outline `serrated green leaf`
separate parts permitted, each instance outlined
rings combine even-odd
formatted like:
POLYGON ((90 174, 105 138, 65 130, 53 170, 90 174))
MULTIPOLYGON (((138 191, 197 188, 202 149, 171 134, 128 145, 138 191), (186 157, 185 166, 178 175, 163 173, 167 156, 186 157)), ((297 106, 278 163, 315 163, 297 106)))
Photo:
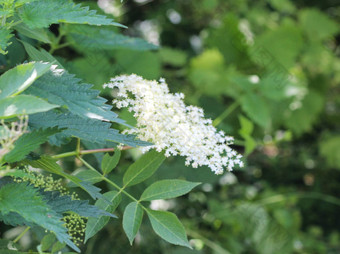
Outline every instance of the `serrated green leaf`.
POLYGON ((4 27, 0 27, 0 54, 7 54, 6 48, 11 44, 9 41, 12 36, 13 36, 12 31, 4 27))
POLYGON ((124 123, 124 121, 118 118, 117 114, 111 111, 111 106, 105 104, 107 100, 99 96, 100 91, 91 88, 93 85, 81 83, 81 80, 70 74, 65 71, 61 72, 56 70, 49 72, 36 81, 33 86, 26 90, 25 93, 47 99, 51 103, 67 107, 69 111, 82 117, 110 121, 120 123, 124 123))
POLYGON ((70 137, 74 136, 87 141, 104 144, 109 144, 112 146, 112 142, 125 144, 132 146, 145 146, 150 145, 150 143, 142 141, 136 139, 136 136, 132 135, 126 135, 120 134, 118 130, 111 128, 111 123, 105 122, 99 120, 87 118, 87 119, 74 114, 68 113, 62 113, 48 112, 45 114, 37 114, 30 116, 29 123, 30 127, 37 128, 41 128, 56 127, 64 129, 62 132, 66 137, 70 137))
POLYGON ((112 156, 111 157, 108 153, 104 155, 101 165, 101 168, 104 175, 109 174, 117 165, 120 159, 121 153, 121 152, 119 149, 115 149, 114 155, 112 156))
POLYGON ((24 159, 26 155, 35 150, 43 143, 46 142, 49 136, 53 135, 59 131, 55 128, 53 129, 37 130, 31 131, 33 132, 26 133, 19 138, 14 144, 15 146, 13 150, 12 150, 4 156, 5 161, 10 163, 24 159))
POLYGON ((151 222, 152 227, 156 234, 165 240, 173 244, 178 245, 184 246, 190 248, 191 248, 186 235, 185 230, 183 226, 175 214, 165 211, 156 211, 148 209, 147 212, 149 218, 151 222))
POLYGON ((63 67, 52 55, 42 48, 40 48, 40 50, 37 49, 28 43, 23 41, 19 40, 23 45, 25 49, 31 60, 35 61, 39 61, 50 62, 54 64, 58 65, 59 68, 63 68, 63 67))
POLYGON ((268 127, 270 123, 270 113, 264 98, 261 96, 254 93, 248 93, 242 97, 241 102, 241 106, 244 111, 249 117, 250 118, 259 125, 263 127, 268 127))
POLYGON ((67 40, 75 46, 77 50, 81 50, 86 51, 92 50, 96 51, 101 50, 108 50, 123 49, 138 50, 140 51, 157 49, 159 47, 152 44, 142 39, 138 38, 129 37, 118 33, 108 28, 96 27, 80 25, 74 25, 66 27, 67 36, 67 40))
POLYGON ((48 34, 49 33, 51 33, 46 29, 40 28, 34 29, 30 28, 23 23, 17 25, 13 28, 16 30, 21 34, 28 37, 42 42, 51 44, 52 43, 48 34))
POLYGON ((134 185, 139 183, 145 180, 155 173, 155 172, 159 167, 165 159, 165 156, 161 153, 157 152, 153 150, 143 155, 135 162, 131 165, 125 173, 123 178, 123 182, 125 187, 134 185))
POLYGON ((12 212, 5 214, 7 215, 2 215, 0 211, 0 221, 8 225, 15 226, 22 226, 24 225, 32 227, 37 225, 32 222, 30 222, 25 219, 20 215, 18 213, 12 212))
POLYGON ((32 85, 34 81, 47 72, 51 68, 51 64, 47 63, 37 62, 32 62, 28 63, 19 65, 0 76, 0 99, 3 99, 7 97, 17 95, 22 92, 26 89, 31 85, 32 85))
POLYGON ((57 213, 62 214, 69 212, 73 212, 78 214, 84 217, 92 217, 97 218, 103 216, 107 216, 111 217, 116 218, 116 216, 101 209, 94 205, 90 205, 88 200, 75 200, 70 196, 66 195, 62 195, 58 192, 54 191, 53 192, 49 191, 42 191, 41 194, 46 201, 49 206, 57 213))
POLYGON ((52 24, 59 23, 72 23, 79 24, 102 25, 113 25, 117 26, 124 27, 124 26, 109 19, 105 16, 96 14, 96 11, 90 10, 89 11, 89 7, 83 7, 79 4, 75 4, 71 1, 59 0, 40 0, 30 3, 26 4, 19 9, 19 16, 23 21, 27 25, 32 28, 40 28, 47 27, 52 24))
POLYGON ((131 245, 132 245, 134 239, 139 229, 142 222, 143 214, 143 210, 141 206, 138 202, 132 202, 126 206, 123 216, 123 228, 129 240, 131 245))
POLYGON ((44 100, 34 96, 30 95, 18 95, 14 97, 8 97, 0 100, 0 119, 10 118, 22 115, 34 114, 35 113, 48 111, 59 106, 54 104, 49 103, 44 100))
POLYGON ((147 187, 143 193, 142 194, 140 200, 143 201, 148 201, 160 199, 168 199, 173 198, 184 195, 185 194, 189 192, 195 187, 201 183, 190 182, 183 180, 162 180, 157 182, 156 182, 147 187))
POLYGON ((67 233, 67 229, 63 225, 61 218, 63 218, 50 208, 39 194, 35 188, 24 183, 10 183, 3 186, 0 190, 0 212, 5 215, 11 212, 17 213, 21 216, 26 220, 34 223, 54 233, 59 241, 67 244, 75 250, 79 251, 78 247, 70 240, 70 237, 67 233))
MULTIPOLYGON (((111 202, 111 204, 110 204, 104 200, 100 199, 96 201, 95 206, 110 213, 113 213, 121 202, 121 195, 116 191, 112 191, 108 192, 103 194, 103 195, 107 200, 111 202)), ((108 223, 109 219, 110 218, 106 216, 102 216, 98 218, 89 218, 86 225, 85 237, 84 242, 85 242, 99 231, 108 223)))

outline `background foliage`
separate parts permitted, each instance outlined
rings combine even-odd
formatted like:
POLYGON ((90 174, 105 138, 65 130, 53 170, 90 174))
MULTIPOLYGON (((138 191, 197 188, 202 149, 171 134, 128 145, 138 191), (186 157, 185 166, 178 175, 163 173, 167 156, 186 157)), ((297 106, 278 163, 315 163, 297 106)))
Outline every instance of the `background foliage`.
MULTIPOLYGON (((157 172, 143 184, 132 187, 132 194, 141 193, 147 186, 159 179, 179 178, 203 184, 187 195, 174 200, 151 202, 151 208, 160 208, 176 213, 183 222, 194 250, 170 245, 150 232, 152 224, 144 220, 132 248, 124 233, 121 219, 113 220, 82 247, 83 253, 289 253, 340 253, 339 185, 340 177, 340 99, 339 94, 340 72, 339 46, 340 36, 340 8, 335 1, 291 1, 287 0, 235 1, 213 0, 185 1, 161 1, 99 1, 107 16, 130 28, 125 29, 109 26, 102 27, 68 24, 52 25, 36 38, 27 29, 41 29, 59 21, 48 15, 46 24, 36 21, 28 11, 39 11, 39 8, 24 11, 20 14, 29 26, 21 26, 10 40, 7 55, 0 55, 1 71, 6 71, 29 58, 48 61, 48 51, 71 73, 98 89, 113 76, 123 73, 136 73, 148 79, 166 78, 172 92, 182 91, 186 96, 186 102, 201 106, 217 126, 236 138, 236 149, 245 154, 246 167, 221 176, 215 176, 206 168, 194 169, 186 168, 180 158, 167 159, 157 172), (146 40, 127 38, 127 35, 144 38, 146 40)), ((40 119, 49 119, 47 114, 31 120, 35 128, 49 127, 67 128, 56 135, 77 136, 85 140, 82 144, 90 149, 94 141, 111 142, 104 138, 118 133, 108 133, 103 137, 87 135, 88 130, 71 128, 70 123, 63 125, 46 120, 47 127, 40 119)), ((122 152, 122 157, 116 169, 110 173, 110 179, 119 179, 132 162, 141 155, 135 150, 122 152)), ((62 166, 69 172, 79 176, 87 177, 81 160, 65 159, 62 166)), ((77 116, 87 112, 79 112, 71 96, 65 103, 76 121, 85 121, 77 116)), ((40 242, 42 234, 38 231, 30 234, 26 248, 40 242)), ((86 160, 99 169, 102 154, 85 156, 86 160)), ((135 204, 124 198, 116 213, 122 219, 126 204, 133 209, 135 204)), ((118 116, 133 125, 132 116, 123 110, 118 116)), ((77 145, 72 140, 69 145, 55 148, 65 153, 77 145)), ((0 225, 1 235, 10 237, 10 226, 0 225)), ((95 1, 82 3, 104 14, 95 1)), ((39 81, 53 85, 53 76, 44 75, 39 81)), ((24 93, 41 97, 40 90, 31 88, 24 93)), ((107 18, 97 17, 87 22, 109 22, 107 18)), ((103 183, 96 185, 107 192, 113 188, 103 183)), ((52 146, 44 145, 40 152, 49 152, 52 146)), ((101 95, 108 99, 112 96, 108 91, 102 91, 101 95)), ((75 77, 67 77, 68 82, 80 83, 75 77)), ((50 103, 60 105, 54 96, 50 103)), ((56 145, 64 139, 54 138, 56 145)), ((115 120, 116 115, 104 116, 115 120)), ((55 1, 45 1, 48 6, 55 1)), ((80 192, 82 198, 88 194, 80 192)))

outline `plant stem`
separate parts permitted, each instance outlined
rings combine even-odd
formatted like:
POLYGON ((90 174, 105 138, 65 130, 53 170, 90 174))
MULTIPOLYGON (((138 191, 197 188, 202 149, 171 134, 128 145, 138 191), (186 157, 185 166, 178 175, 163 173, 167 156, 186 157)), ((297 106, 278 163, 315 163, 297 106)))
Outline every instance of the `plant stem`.
MULTIPOLYGON (((101 149, 85 150, 83 150, 68 152, 51 156, 52 158, 57 159, 74 156, 83 155, 106 152, 111 152, 115 151, 116 148, 105 148, 101 149)), ((131 149, 134 147, 127 146, 123 146, 121 150, 126 150, 131 149)))
MULTIPOLYGON (((131 199, 136 202, 139 203, 139 200, 138 200, 131 195, 127 192, 124 189, 124 187, 122 188, 104 176, 101 178, 115 188, 119 190, 119 192, 123 193, 131 199)), ((142 205, 141 205, 144 210, 147 209, 142 205)))
POLYGON ((216 127, 217 126, 228 116, 237 108, 240 104, 239 100, 236 100, 236 101, 232 103, 229 107, 227 107, 223 113, 214 120, 212 124, 216 127))
POLYGON ((80 138, 77 138, 77 144, 76 148, 77 156, 81 155, 80 154, 81 149, 80 148, 80 141, 81 143, 80 138))
MULTIPOLYGON (((139 201, 123 189, 125 188, 123 186, 122 188, 107 178, 103 175, 102 178, 103 181, 105 181, 111 185, 115 188, 119 190, 119 193, 123 193, 130 198, 135 201, 139 203, 139 201)), ((89 168, 89 169, 94 171, 98 173, 98 171, 82 158, 79 155, 78 158, 81 162, 83 162, 85 166, 89 168)))
POLYGON ((19 241, 26 233, 30 228, 28 225, 24 231, 20 233, 20 235, 16 237, 13 241, 13 243, 15 243, 19 241))

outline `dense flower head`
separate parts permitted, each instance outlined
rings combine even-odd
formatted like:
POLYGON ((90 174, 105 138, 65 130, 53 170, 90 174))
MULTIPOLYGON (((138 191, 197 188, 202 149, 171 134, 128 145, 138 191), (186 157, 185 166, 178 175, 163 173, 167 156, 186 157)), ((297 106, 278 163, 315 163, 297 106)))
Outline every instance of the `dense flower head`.
POLYGON ((235 165, 242 166, 241 156, 235 151, 228 146, 233 143, 233 138, 225 135, 224 131, 217 131, 213 125, 211 119, 204 118, 204 113, 201 108, 194 106, 186 106, 183 100, 185 96, 181 93, 171 94, 167 85, 163 78, 159 82, 145 80, 141 77, 133 74, 128 76, 124 75, 113 78, 109 84, 105 84, 104 87, 114 88, 118 88, 117 98, 113 102, 117 108, 128 108, 129 112, 133 112, 137 122, 136 128, 126 130, 125 133, 137 135, 139 139, 153 143, 153 145, 141 148, 144 153, 153 148, 160 152, 165 151, 165 156, 178 155, 186 157, 186 165, 190 165, 195 168, 199 166, 208 166, 217 174, 223 173, 223 169, 232 170, 235 165))

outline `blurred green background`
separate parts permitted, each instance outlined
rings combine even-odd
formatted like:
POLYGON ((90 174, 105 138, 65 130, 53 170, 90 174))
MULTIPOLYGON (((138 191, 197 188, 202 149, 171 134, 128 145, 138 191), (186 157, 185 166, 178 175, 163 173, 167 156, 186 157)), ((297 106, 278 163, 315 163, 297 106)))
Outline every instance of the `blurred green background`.
MULTIPOLYGON (((340 56, 340 4, 338 0, 313 1, 265 0, 254 1, 248 0, 127 0, 121 1, 100 0, 84 3, 113 17, 129 27, 121 33, 145 39, 161 47, 157 50, 149 51, 91 49, 89 42, 55 51, 58 58, 70 72, 101 89, 101 85, 117 74, 136 73, 147 79, 165 78, 172 92, 184 92, 186 103, 204 107, 206 116, 213 119, 218 128, 235 137, 234 148, 244 155, 245 167, 217 177, 207 168, 194 169, 185 167, 183 159, 170 157, 150 181, 163 178, 180 178, 204 183, 188 195, 175 200, 154 202, 150 204, 153 208, 166 209, 175 212, 184 224, 194 249, 190 250, 168 244, 153 233, 146 219, 132 248, 123 232, 120 219, 111 221, 108 226, 83 246, 83 253, 90 254, 108 253, 225 254, 271 254, 280 253, 331 254, 340 253, 340 56)), ((119 178, 138 152, 134 150, 124 152, 124 159, 120 163, 114 179, 119 178)), ((18 47, 12 64, 18 63, 18 50, 22 50, 21 45, 14 42, 9 50, 9 60, 14 47, 18 47)), ((63 165, 70 170, 83 167, 71 160, 63 165)), ((121 112, 121 118, 132 118, 127 112, 121 112)), ((137 187, 132 192, 140 193, 144 186, 137 187)), ((95 157, 87 157, 95 165, 95 157)), ((117 212, 121 218, 123 209, 117 212)), ((102 94, 110 99, 111 94, 102 94)), ((99 42, 106 39, 98 37, 99 42)))

